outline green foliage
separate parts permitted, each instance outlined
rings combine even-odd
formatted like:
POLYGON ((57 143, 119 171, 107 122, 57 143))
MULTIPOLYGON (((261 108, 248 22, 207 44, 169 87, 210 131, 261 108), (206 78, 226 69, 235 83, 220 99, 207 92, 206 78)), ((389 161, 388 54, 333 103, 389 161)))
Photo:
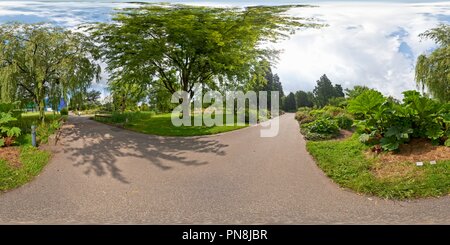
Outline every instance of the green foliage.
POLYGON ((397 150, 401 144, 409 142, 411 138, 427 138, 438 144, 444 143, 448 134, 450 125, 448 119, 450 111, 446 104, 441 104, 431 99, 422 96, 416 91, 404 91, 404 98, 402 103, 383 97, 379 92, 368 90, 349 102, 348 110, 356 115, 360 119, 356 124, 359 132, 362 134, 360 138, 362 142, 370 144, 379 144, 382 149, 389 151, 397 150))
POLYGON ((13 23, 0 25, 0 61, 2 65, 0 69, 0 74, 4 80, 1 82, 13 83, 14 90, 10 90, 11 94, 16 94, 25 101, 32 101, 38 104, 41 122, 44 122, 45 115, 44 110, 45 98, 50 98, 50 103, 53 107, 69 94, 84 92, 94 78, 99 79, 100 67, 92 61, 98 56, 92 41, 81 32, 74 32, 57 27, 51 27, 45 24, 26 24, 13 23))
POLYGON ((352 116, 347 113, 344 109, 338 107, 332 106, 325 106, 324 108, 312 110, 306 107, 300 108, 297 112, 295 117, 300 123, 301 131, 305 138, 309 140, 323 140, 330 139, 334 138, 340 134, 340 129, 345 129, 350 130, 353 124, 353 120, 352 116))
POLYGON ((314 95, 310 92, 305 92, 300 90, 295 93, 295 98, 297 107, 313 107, 314 95))
POLYGON ((323 106, 322 110, 317 110, 319 111, 323 111, 326 115, 330 115, 332 117, 336 117, 338 115, 347 113, 346 112, 346 110, 342 108, 334 106, 328 105, 324 107, 323 106))
POLYGON ((20 103, 18 100, 17 102, 9 103, 0 103, 0 112, 4 112, 7 113, 12 112, 16 109, 17 109, 20 103))
POLYGON ((442 102, 450 102, 450 64, 449 60, 450 52, 450 25, 446 25, 442 24, 436 28, 430 30, 420 35, 422 38, 429 38, 435 41, 440 46, 428 55, 420 55, 417 60, 415 75, 417 85, 422 87, 422 89, 427 88, 430 93, 436 98, 442 102))
POLYGON ((354 99, 349 101, 348 108, 349 112, 359 116, 363 115, 364 116, 368 116, 368 117, 372 116, 377 112, 379 107, 384 103, 386 99, 384 97, 380 92, 372 90, 366 90, 354 99))
POLYGON ((353 120, 349 115, 342 113, 334 117, 339 127, 339 128, 349 130, 351 129, 353 124, 353 120))
POLYGON ((334 135, 338 133, 339 131, 339 127, 336 122, 330 118, 320 118, 314 121, 303 125, 303 127, 307 129, 311 132, 313 133, 326 134, 334 135))
POLYGON ((211 88, 223 87, 235 83, 242 85, 250 81, 261 60, 266 60, 272 62, 277 58, 278 51, 266 47, 263 43, 274 42, 287 37, 301 27, 317 26, 308 21, 284 14, 293 6, 255 6, 243 8, 224 8, 166 4, 146 4, 139 8, 122 9, 115 14, 112 23, 104 23, 96 25, 91 28, 93 36, 96 42, 101 44, 102 55, 106 62, 111 73, 111 80, 123 84, 137 84, 140 88, 155 85, 172 93, 180 90, 191 92, 196 83, 207 85, 211 88))
POLYGON ((294 93, 290 92, 286 97, 284 101, 284 105, 283 108, 285 111, 292 112, 296 111, 297 107, 296 104, 295 97, 294 93))
POLYGON ((417 170, 420 174, 415 171, 395 178, 379 178, 374 175, 373 170, 378 162, 376 158, 367 158, 364 153, 369 147, 359 142, 357 134, 353 137, 340 141, 323 141, 317 142, 311 141, 307 142, 307 149, 316 160, 319 166, 325 173, 329 177, 338 184, 343 187, 349 188, 359 193, 379 196, 384 198, 397 199, 413 198, 435 196, 447 196, 450 192, 450 177, 450 161, 441 161, 434 165, 426 165, 417 170))
POLYGON ((336 97, 334 98, 330 98, 328 102, 329 105, 337 107, 344 108, 346 107, 348 103, 347 99, 346 99, 343 97, 336 97))
POLYGON ((366 86, 355 85, 352 89, 345 89, 345 93, 348 99, 352 100, 353 99, 354 99, 360 95, 364 92, 370 90, 374 90, 369 88, 366 86))
POLYGON ((256 77, 258 79, 251 79, 256 82, 251 81, 247 84, 251 85, 250 89, 256 92, 263 91, 267 91, 268 96, 267 101, 267 108, 270 110, 272 106, 272 99, 270 95, 272 91, 279 92, 278 103, 279 107, 283 108, 282 99, 284 96, 283 88, 279 77, 277 74, 273 74, 272 71, 271 64, 266 60, 262 60, 259 64, 257 71, 260 73, 256 77))
POLYGON ((342 89, 341 85, 337 84, 334 87, 333 85, 326 75, 324 73, 317 82, 317 84, 313 91, 314 95, 314 103, 316 107, 322 107, 326 106, 329 102, 330 99, 340 97, 344 97, 343 89, 342 89))
POLYGON ((20 136, 21 132, 22 131, 18 128, 16 127, 0 127, 0 132, 4 134, 6 134, 7 137, 16 137, 20 136))
POLYGON ((311 122, 315 120, 315 116, 314 118, 309 112, 302 111, 298 111, 297 113, 296 111, 295 119, 301 123, 307 123, 311 122))
POLYGON ((12 117, 11 113, 0 112, 0 126, 6 125, 7 124, 13 121, 16 121, 17 119, 13 117, 12 117))
POLYGON ((65 107, 61 109, 60 114, 63 116, 67 116, 69 112, 67 107, 65 107))
POLYGON ((308 123, 301 124, 301 131, 305 138, 309 140, 321 140, 330 139, 337 136, 339 133, 339 127, 336 121, 331 118, 323 117, 322 117, 308 123))
POLYGON ((40 124, 39 125, 36 130, 36 132, 38 144, 44 144, 48 142, 49 137, 53 134, 61 127, 63 122, 60 120, 54 120, 48 123, 40 124))
POLYGON ((114 112, 108 120, 108 122, 116 124, 123 124, 128 123, 126 122, 131 123, 142 120, 147 120, 153 117, 156 114, 153 112, 126 112, 122 113, 120 112, 114 112))
POLYGON ((450 147, 450 138, 446 140, 444 144, 446 146, 450 147))
POLYGON ((14 143, 14 139, 21 135, 21 131, 19 128, 15 127, 8 126, 8 124, 17 120, 16 118, 12 117, 11 113, 0 112, 0 147, 3 146, 9 146, 14 143))

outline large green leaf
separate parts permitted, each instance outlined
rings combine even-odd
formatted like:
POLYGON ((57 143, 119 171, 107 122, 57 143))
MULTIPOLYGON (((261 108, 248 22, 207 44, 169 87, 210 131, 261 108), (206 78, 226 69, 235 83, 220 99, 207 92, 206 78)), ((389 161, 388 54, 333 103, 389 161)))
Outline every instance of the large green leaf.
POLYGON ((431 139, 435 140, 438 139, 444 135, 444 132, 440 126, 441 125, 436 124, 432 124, 431 126, 430 124, 428 128, 427 126, 426 136, 431 139))
POLYGON ((401 142, 394 137, 385 137, 380 141, 381 145, 381 146, 384 150, 391 151, 397 150, 401 142))
POLYGON ((384 96, 379 92, 377 91, 372 90, 368 90, 366 91, 365 91, 354 99, 349 101, 348 111, 355 114, 360 114, 364 115, 373 114, 377 112, 385 100, 384 96))
POLYGON ((444 144, 446 146, 450 147, 450 138, 446 140, 444 144))
POLYGON ((16 137, 20 136, 21 132, 21 129, 17 127, 11 127, 13 128, 9 128, 9 129, 6 133, 8 137, 16 137))
POLYGON ((12 121, 16 121, 17 119, 13 117, 12 117, 11 113, 8 113, 0 112, 0 125, 2 125, 12 121))
POLYGON ((385 135, 387 137, 395 137, 399 140, 405 139, 409 139, 409 134, 413 133, 413 129, 411 128, 399 126, 394 126, 390 127, 386 130, 385 135))

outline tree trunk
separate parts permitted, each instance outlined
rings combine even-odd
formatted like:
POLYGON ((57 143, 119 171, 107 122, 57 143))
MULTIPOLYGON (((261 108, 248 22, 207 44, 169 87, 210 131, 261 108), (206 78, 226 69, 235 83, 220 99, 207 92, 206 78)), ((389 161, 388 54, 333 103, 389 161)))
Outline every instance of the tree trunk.
POLYGON ((126 108, 126 98, 124 93, 122 97, 121 110, 123 114, 126 108))
POLYGON ((44 124, 45 122, 45 103, 44 99, 41 99, 39 103, 39 119, 41 122, 41 124, 44 124))
POLYGON ((41 122, 41 124, 45 124, 45 100, 44 89, 44 85, 43 87, 44 82, 39 82, 38 85, 38 92, 37 94, 38 96, 37 100, 39 101, 39 119, 41 122))

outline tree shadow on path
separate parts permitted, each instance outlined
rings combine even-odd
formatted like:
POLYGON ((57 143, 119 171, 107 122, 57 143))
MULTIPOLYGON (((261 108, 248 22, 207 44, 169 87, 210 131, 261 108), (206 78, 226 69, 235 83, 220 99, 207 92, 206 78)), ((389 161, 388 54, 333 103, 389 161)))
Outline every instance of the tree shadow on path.
POLYGON ((61 137, 64 143, 63 151, 74 164, 77 168, 83 166, 87 169, 83 172, 88 175, 94 173, 98 176, 103 176, 109 174, 115 179, 123 183, 130 183, 123 175, 122 171, 117 165, 119 158, 130 158, 126 160, 120 159, 128 164, 133 164, 133 158, 139 158, 144 159, 153 164, 164 171, 174 168, 164 163, 168 161, 182 164, 186 166, 198 166, 208 164, 208 161, 201 161, 189 158, 183 155, 186 153, 211 153, 221 156, 225 155, 224 149, 228 146, 210 137, 162 137, 137 133, 96 122, 83 117, 79 118, 76 117, 69 120, 68 125, 63 131, 61 137))

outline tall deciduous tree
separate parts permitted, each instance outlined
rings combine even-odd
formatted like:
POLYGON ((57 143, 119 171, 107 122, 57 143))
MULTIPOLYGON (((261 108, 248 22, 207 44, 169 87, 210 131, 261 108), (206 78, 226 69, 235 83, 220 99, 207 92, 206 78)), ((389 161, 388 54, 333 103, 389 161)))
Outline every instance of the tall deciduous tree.
POLYGON ((81 33, 77 33, 43 24, 5 24, 0 27, 0 73, 3 77, 7 77, 9 82, 29 96, 38 105, 40 114, 40 119, 43 123, 45 118, 44 111, 46 97, 51 98, 50 103, 54 100, 59 102, 61 96, 67 97, 66 95, 73 90, 82 87, 88 87, 94 79, 99 77, 100 67, 93 60, 96 56, 95 50, 88 39, 81 33), (55 97, 59 97, 57 101, 55 97))
POLYGON ((141 83, 156 83, 161 82, 166 90, 171 93, 181 90, 192 92, 195 83, 204 84, 211 88, 215 87, 218 80, 236 80, 245 82, 252 78, 252 72, 261 60, 273 61, 279 52, 261 44, 268 42, 274 42, 286 37, 299 28, 313 25, 303 23, 301 18, 288 17, 285 12, 293 6, 273 7, 219 8, 163 4, 148 4, 139 8, 125 9, 116 14, 113 19, 113 23, 105 24, 99 24, 92 28, 94 36, 103 49, 103 54, 113 78, 121 77, 121 73, 139 70, 143 76, 152 77, 150 81, 142 80, 141 83))
POLYGON ((417 85, 422 87, 422 89, 427 88, 431 95, 443 102, 447 102, 450 101, 450 25, 441 25, 420 35, 424 38, 429 38, 435 41, 440 46, 428 55, 420 55, 417 60, 415 76, 417 85))

